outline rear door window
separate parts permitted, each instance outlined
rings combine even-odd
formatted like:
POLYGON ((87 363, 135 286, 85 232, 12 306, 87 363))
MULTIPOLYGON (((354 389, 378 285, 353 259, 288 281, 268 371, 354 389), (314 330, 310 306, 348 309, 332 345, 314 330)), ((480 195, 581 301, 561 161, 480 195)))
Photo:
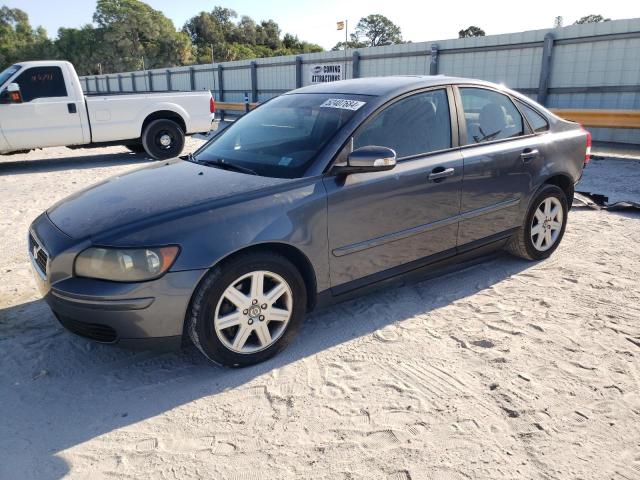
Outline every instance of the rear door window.
POLYGON ((62 71, 60 67, 52 66, 44 67, 33 67, 26 70, 19 75, 15 81, 20 87, 21 94, 24 102, 29 102, 38 98, 63 97, 67 97, 67 92, 62 71))
POLYGON ((513 138, 524 135, 524 123, 522 117, 510 98, 503 94, 489 89, 468 87, 459 88, 467 133, 466 145, 513 138))

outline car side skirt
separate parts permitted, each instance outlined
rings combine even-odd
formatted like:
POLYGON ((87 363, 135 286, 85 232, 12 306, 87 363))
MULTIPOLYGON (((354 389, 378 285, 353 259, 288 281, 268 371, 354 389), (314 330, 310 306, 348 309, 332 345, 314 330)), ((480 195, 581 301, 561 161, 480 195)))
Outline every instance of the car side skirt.
POLYGON ((425 280, 466 268, 484 261, 495 256, 491 254, 501 250, 506 244, 517 228, 513 228, 497 234, 451 249, 359 279, 328 289, 318 293, 315 309, 322 308, 385 288, 395 288, 406 284, 425 280))

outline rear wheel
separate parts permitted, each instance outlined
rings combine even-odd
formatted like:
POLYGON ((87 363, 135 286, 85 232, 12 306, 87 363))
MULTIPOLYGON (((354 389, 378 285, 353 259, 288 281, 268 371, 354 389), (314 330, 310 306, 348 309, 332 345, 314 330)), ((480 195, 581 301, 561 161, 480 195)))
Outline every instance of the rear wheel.
POLYGON ((239 256, 213 269, 203 281, 194 295, 187 326, 190 338, 199 350, 213 362, 228 366, 246 366, 266 360, 285 348, 292 340, 302 323, 306 307, 306 291, 303 279, 293 264, 283 256, 273 253, 252 253, 239 256))
POLYGON ((142 136, 142 144, 147 154, 154 159, 161 160, 176 157, 181 153, 184 146, 185 135, 183 131, 177 123, 171 120, 165 119, 157 119, 148 124, 144 130, 142 136))
POLYGON ((530 260, 541 260, 549 257, 559 245, 566 227, 568 208, 566 196, 562 189, 554 185, 544 185, 535 196, 529 208, 523 224, 509 241, 506 249, 515 255, 530 260))

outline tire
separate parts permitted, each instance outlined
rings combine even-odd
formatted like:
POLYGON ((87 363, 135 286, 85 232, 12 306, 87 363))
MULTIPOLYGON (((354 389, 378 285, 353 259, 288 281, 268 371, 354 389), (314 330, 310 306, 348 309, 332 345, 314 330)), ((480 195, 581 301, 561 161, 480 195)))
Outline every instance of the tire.
POLYGON ((148 124, 144 130, 142 136, 142 144, 146 153, 152 158, 158 160, 163 160, 176 157, 181 153, 184 146, 185 134, 181 128, 176 122, 166 119, 157 119, 148 124))
POLYGON ((274 252, 257 252, 239 255, 213 268, 201 282, 193 296, 186 327, 190 338, 197 348, 211 361, 217 364, 232 367, 243 367, 261 362, 275 355, 290 343, 301 327, 306 310, 307 298, 304 281, 299 271, 287 258, 274 252), (261 272, 263 273, 263 287, 260 293, 255 280, 261 272), (235 299, 235 304, 228 299, 235 299), (285 321, 287 310, 289 314, 285 321))
POLYGON ((518 257, 530 260, 542 260, 547 258, 557 249, 565 232, 568 214, 568 206, 566 196, 562 189, 554 185, 545 184, 538 191, 531 202, 522 226, 514 233, 506 247, 507 251, 518 257), (556 216, 550 221, 550 219, 557 206, 562 218, 556 216), (551 211, 544 210, 548 204, 551 211), (545 236, 548 231, 550 236, 545 236))
POLYGON ((130 151, 134 153, 144 153, 145 151, 144 147, 141 142, 136 143, 126 144, 123 146, 128 149, 130 151))

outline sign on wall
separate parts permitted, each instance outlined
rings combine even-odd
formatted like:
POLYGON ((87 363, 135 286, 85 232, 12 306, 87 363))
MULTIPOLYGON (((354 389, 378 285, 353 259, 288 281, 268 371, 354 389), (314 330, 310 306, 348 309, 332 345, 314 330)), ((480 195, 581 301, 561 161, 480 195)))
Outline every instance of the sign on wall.
POLYGON ((312 64, 309 68, 310 78, 309 83, 322 83, 336 81, 344 79, 344 64, 333 63, 331 64, 312 64))

